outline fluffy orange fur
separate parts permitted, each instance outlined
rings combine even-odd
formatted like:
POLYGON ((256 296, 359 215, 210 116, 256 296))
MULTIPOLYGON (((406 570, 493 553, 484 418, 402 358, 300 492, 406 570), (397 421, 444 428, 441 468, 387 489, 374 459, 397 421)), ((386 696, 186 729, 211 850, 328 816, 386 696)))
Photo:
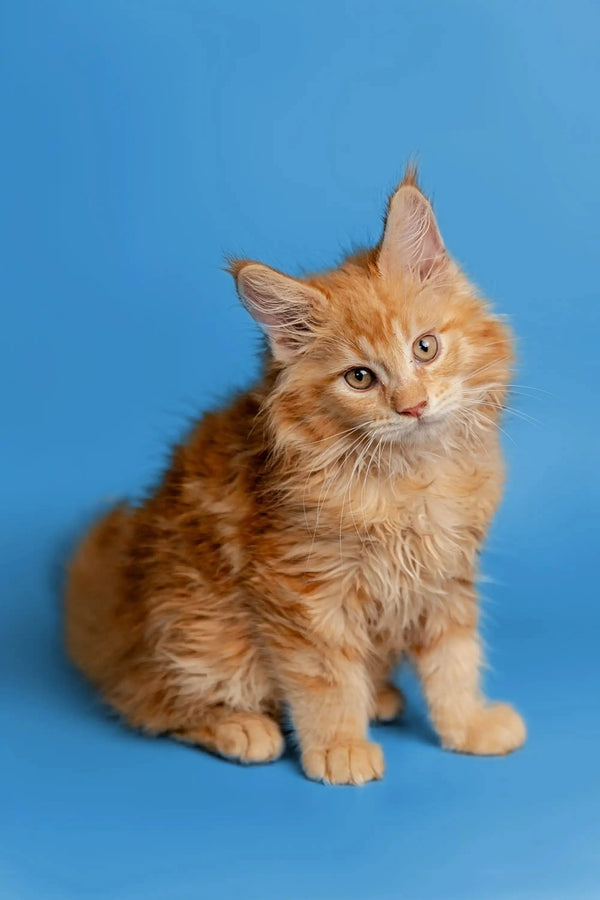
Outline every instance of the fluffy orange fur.
POLYGON ((282 718, 288 712, 300 744, 303 767, 308 777, 333 783, 360 784, 383 776, 381 746, 368 740, 369 719, 392 719, 402 710, 402 695, 390 682, 391 672, 404 655, 411 659, 421 680, 433 723, 445 748, 469 753, 502 755, 521 745, 526 735, 522 719, 509 705, 488 703, 480 690, 481 655, 476 587, 477 554, 500 497, 504 475, 497 429, 510 377, 513 344, 507 327, 491 311, 445 249, 431 207, 410 171, 389 201, 382 238, 376 247, 348 257, 334 270, 297 280, 256 262, 233 261, 231 267, 242 302, 267 333, 268 343, 261 380, 226 408, 206 414, 174 455, 160 487, 140 507, 118 506, 90 531, 70 564, 66 606, 66 640, 71 657, 127 722, 152 734, 165 733, 245 763, 274 760, 283 749, 282 718))

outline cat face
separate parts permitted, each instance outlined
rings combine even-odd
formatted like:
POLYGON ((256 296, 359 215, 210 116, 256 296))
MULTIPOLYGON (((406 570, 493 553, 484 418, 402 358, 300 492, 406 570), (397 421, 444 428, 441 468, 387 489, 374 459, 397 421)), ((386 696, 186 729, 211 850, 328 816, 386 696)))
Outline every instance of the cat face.
POLYGON ((493 316, 446 251, 430 205, 410 173, 390 199, 382 238, 377 248, 346 259, 339 268, 300 281, 257 263, 233 263, 240 299, 266 331, 278 372, 275 391, 279 404, 279 426, 316 436, 337 433, 357 442, 368 436, 378 449, 388 443, 434 443, 452 428, 470 431, 493 424, 500 411, 509 377, 512 357, 511 338, 506 326, 493 316))

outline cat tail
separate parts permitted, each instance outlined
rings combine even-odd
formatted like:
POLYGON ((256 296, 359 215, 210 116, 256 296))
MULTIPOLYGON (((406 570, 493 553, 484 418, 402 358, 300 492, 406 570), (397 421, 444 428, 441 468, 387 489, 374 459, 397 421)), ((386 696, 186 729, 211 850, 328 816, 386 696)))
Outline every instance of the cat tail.
POLYGON ((102 686, 111 678, 125 649, 122 616, 124 593, 122 583, 122 567, 133 525, 133 510, 125 503, 112 509, 95 523, 79 544, 68 566, 65 597, 65 640, 67 652, 75 664, 96 684, 102 686))

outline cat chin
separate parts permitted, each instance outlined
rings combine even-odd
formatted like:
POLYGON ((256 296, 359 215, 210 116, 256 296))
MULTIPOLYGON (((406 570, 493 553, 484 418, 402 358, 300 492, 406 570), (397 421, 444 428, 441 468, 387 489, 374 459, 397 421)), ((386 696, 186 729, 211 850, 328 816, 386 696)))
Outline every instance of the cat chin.
POLYGON ((386 436, 387 441, 395 445, 402 445, 421 446, 425 445, 442 434, 445 429, 446 421, 446 417, 437 416, 435 417, 430 417, 421 419, 406 427, 401 427, 391 430, 386 436))

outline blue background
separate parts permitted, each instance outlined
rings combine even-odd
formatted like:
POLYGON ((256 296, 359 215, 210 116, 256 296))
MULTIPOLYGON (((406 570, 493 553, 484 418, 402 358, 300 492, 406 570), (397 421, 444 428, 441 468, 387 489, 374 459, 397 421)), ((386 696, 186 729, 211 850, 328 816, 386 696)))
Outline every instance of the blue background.
POLYGON ((230 0, 4 0, 0 3, 1 241, 2 491, 0 896, 9 900, 257 898, 317 900, 590 898, 600 896, 598 589, 598 209, 600 201, 598 3, 470 0, 394 2, 234 2, 230 0), (386 779, 363 789, 326 788, 304 780, 292 753, 273 766, 244 769, 168 741, 144 739, 112 720, 61 654, 59 575, 69 544, 100 503, 123 494, 137 494, 157 476, 168 445, 194 416, 255 372, 256 329, 239 306, 222 267, 224 252, 242 253, 295 272, 328 264, 350 243, 377 239, 384 199, 413 152, 420 158, 423 186, 432 193, 448 245, 519 334, 520 364, 513 404, 530 418, 509 417, 505 425, 510 485, 485 553, 484 615, 491 667, 485 679, 492 696, 513 701, 526 716, 531 736, 524 750, 506 759, 475 759, 440 751, 409 673, 400 673, 412 701, 405 723, 374 729, 388 759, 386 779))

